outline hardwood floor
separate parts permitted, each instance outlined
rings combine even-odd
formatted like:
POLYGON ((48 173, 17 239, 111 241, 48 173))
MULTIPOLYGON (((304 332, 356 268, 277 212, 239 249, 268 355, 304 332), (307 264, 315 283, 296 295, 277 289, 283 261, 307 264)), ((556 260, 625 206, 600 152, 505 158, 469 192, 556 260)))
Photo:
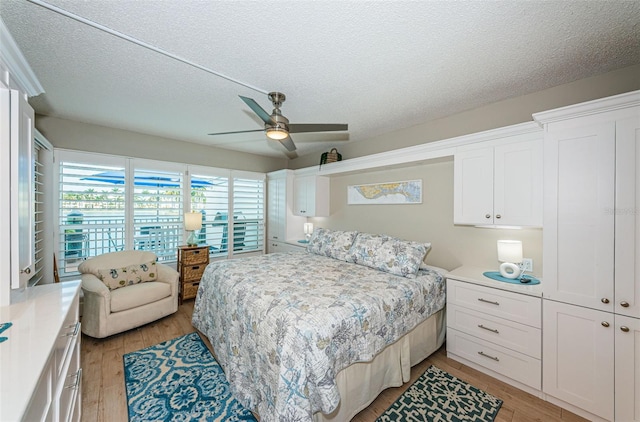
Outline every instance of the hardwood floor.
MULTIPOLYGON (((139 328, 104 339, 96 339, 83 335, 82 339, 81 356, 83 374, 82 421, 91 422, 112 422, 127 421, 127 411, 123 369, 123 355, 195 331, 191 323, 194 300, 188 300, 183 303, 175 314, 139 328)), ((411 381, 400 387, 388 389, 382 392, 374 402, 355 417, 354 422, 373 422, 394 401, 432 364, 504 401, 496 420, 498 422, 522 422, 541 421, 550 422, 586 420, 555 405, 544 401, 446 357, 445 346, 413 368, 411 381)))

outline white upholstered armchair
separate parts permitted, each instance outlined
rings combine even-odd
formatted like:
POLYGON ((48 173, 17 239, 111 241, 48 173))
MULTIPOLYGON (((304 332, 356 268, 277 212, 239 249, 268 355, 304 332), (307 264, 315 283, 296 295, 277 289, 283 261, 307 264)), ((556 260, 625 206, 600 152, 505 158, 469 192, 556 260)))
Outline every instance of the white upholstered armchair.
POLYGON ((88 259, 77 268, 82 274, 82 287, 84 298, 82 316, 82 332, 92 337, 101 338, 135 328, 176 312, 178 307, 178 287, 179 273, 167 265, 156 263, 156 256, 153 252, 129 250, 109 253, 88 259), (147 268, 155 268, 155 272, 147 268))

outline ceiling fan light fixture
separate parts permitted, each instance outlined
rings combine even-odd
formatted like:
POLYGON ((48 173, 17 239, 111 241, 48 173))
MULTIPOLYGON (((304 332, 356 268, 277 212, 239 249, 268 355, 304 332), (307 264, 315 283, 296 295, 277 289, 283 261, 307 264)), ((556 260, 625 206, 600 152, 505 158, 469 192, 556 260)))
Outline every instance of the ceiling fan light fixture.
POLYGON ((266 128, 266 136, 271 139, 276 140, 282 140, 288 137, 289 135, 288 131, 282 128, 278 127, 274 127, 270 128, 266 128))

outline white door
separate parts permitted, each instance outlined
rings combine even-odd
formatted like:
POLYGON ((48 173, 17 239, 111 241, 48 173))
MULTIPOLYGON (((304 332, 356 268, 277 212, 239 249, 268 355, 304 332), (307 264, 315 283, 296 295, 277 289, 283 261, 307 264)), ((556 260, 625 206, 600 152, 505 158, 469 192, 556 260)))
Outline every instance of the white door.
POLYGON ((269 179, 267 185, 268 210, 267 221, 267 235, 269 240, 285 240, 285 232, 286 192, 286 178, 277 178, 275 179, 269 179))
POLYGON ((16 90, 11 90, 11 180, 11 224, 12 230, 17 229, 11 236, 12 274, 11 284, 12 288, 26 287, 34 271, 35 248, 34 241, 34 164, 33 160, 34 118, 34 111, 22 94, 16 90))
POLYGON ((615 421, 624 422, 640 421, 640 319, 616 315, 615 318, 615 421))
POLYGON ((615 242, 615 313, 640 318, 640 117, 634 117, 616 122, 616 169, 615 242))
POLYGON ((456 151, 454 158, 454 224, 461 224, 483 225, 494 224, 493 192, 494 174, 494 150, 492 146, 484 148, 456 151))
POLYGON ((512 143, 494 147, 494 223, 501 225, 542 227, 542 185, 543 181, 542 174, 542 140, 512 143))
POLYGON ((614 259, 614 197, 615 175, 615 122, 608 122, 603 124, 551 132, 545 134, 544 153, 544 216, 543 249, 545 297, 556 300, 608 311, 613 311, 614 259))
POLYGON ((543 300, 543 392, 608 420, 613 420, 614 412, 614 315, 610 313, 552 301, 543 300))

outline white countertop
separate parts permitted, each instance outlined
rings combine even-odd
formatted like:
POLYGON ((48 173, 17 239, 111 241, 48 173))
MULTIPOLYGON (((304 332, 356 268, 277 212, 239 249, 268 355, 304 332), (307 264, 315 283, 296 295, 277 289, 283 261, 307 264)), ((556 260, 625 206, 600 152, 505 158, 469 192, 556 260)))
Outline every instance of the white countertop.
POLYGON ((535 285, 521 284, 517 284, 499 281, 484 276, 483 273, 489 271, 496 271, 496 269, 491 269, 469 266, 461 266, 445 274, 446 278, 454 279, 475 284, 518 293, 539 297, 543 297, 543 287, 544 283, 542 279, 535 277, 540 280, 540 284, 535 285))
POLYGON ((33 392, 52 351, 70 307, 79 291, 80 281, 71 281, 62 283, 50 284, 28 288, 15 296, 15 302, 8 306, 0 307, 0 322, 12 322, 12 326, 0 335, 9 338, 0 344, 0 421, 16 421, 21 419, 28 405, 33 392))

